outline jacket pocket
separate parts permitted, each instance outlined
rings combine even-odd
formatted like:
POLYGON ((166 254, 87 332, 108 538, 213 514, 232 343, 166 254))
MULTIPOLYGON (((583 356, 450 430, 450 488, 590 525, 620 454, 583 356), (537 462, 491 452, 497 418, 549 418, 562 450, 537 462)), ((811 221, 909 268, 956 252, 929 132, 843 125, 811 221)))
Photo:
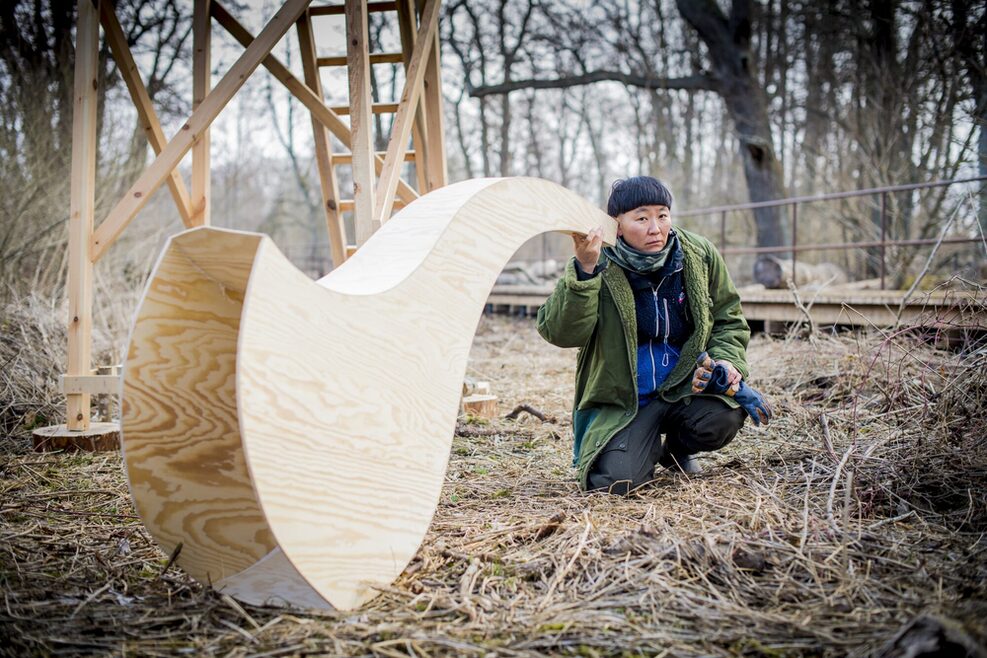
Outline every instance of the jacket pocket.
POLYGON ((582 445, 585 436, 591 425, 600 412, 599 408, 586 408, 575 410, 573 414, 573 432, 574 436, 573 457, 573 466, 577 466, 582 445))

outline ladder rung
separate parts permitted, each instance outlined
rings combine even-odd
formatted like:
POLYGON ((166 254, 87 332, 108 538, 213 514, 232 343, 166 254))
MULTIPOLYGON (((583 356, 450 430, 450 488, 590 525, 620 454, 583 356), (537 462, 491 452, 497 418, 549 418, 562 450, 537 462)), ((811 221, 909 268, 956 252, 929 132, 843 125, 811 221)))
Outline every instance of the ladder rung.
MULTIPOLYGON (((345 199, 337 201, 337 212, 347 212, 355 210, 355 201, 351 199, 345 199)), ((392 206, 396 208, 406 205, 403 199, 395 198, 392 206)))
MULTIPOLYGON (((332 155, 332 160, 333 164, 352 164, 352 153, 346 153, 344 154, 336 154, 332 155)), ((405 152, 403 160, 406 162, 410 162, 415 160, 416 154, 417 153, 413 150, 405 152)), ((382 158, 386 156, 386 152, 381 151, 376 153, 377 156, 382 158)))
MULTIPOLYGON (((396 113, 400 104, 394 103, 373 103, 371 109, 374 114, 396 113)), ((350 115, 350 106, 335 106, 330 108, 334 112, 340 115, 350 115)))
MULTIPOLYGON (((371 53, 369 57, 371 64, 398 63, 403 63, 404 59, 403 53, 399 52, 391 52, 389 53, 371 53)), ((338 67, 347 65, 347 56, 331 56, 329 57, 321 57, 317 58, 317 65, 320 67, 338 67)))
MULTIPOLYGON (((310 7, 309 12, 311 16, 318 16, 341 15, 345 14, 345 5, 326 5, 310 7)), ((397 3, 393 1, 388 2, 384 1, 380 2, 367 2, 367 13, 371 13, 397 10, 397 3)))

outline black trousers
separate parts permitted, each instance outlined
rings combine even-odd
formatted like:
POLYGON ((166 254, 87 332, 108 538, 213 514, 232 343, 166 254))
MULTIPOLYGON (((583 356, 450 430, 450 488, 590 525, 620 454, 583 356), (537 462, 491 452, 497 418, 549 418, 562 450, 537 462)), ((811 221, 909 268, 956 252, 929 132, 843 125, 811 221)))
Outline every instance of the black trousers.
POLYGON ((656 462, 671 466, 675 459, 700 452, 715 451, 725 446, 734 438, 744 422, 746 415, 742 409, 732 409, 724 402, 715 398, 699 397, 688 397, 673 404, 657 399, 640 409, 632 422, 614 435, 592 466, 588 476, 588 490, 605 490, 623 494, 653 479, 656 462), (660 441, 663 433, 666 437, 664 444, 660 441))

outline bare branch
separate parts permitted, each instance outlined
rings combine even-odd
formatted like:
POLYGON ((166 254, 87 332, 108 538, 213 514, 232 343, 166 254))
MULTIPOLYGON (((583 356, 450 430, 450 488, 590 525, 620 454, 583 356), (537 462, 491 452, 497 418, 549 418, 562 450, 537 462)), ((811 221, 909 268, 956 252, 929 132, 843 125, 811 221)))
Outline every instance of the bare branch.
POLYGON ((704 90, 712 91, 716 89, 716 80, 707 74, 699 74, 678 78, 661 78, 644 75, 630 74, 619 71, 597 70, 582 75, 546 80, 517 80, 495 85, 484 86, 473 88, 470 92, 471 97, 478 98, 490 95, 498 95, 521 89, 556 89, 574 87, 604 81, 615 81, 631 86, 649 89, 704 90))

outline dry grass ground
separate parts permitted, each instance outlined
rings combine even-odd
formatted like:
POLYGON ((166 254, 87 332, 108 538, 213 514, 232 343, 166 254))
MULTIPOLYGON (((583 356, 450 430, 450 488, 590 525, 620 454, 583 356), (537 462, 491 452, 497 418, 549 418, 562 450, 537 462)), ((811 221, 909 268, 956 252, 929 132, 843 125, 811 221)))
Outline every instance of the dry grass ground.
POLYGON ((571 468, 571 427, 568 419, 575 353, 550 347, 537 337, 532 320, 486 317, 475 340, 469 375, 491 382, 504 413, 526 403, 557 419, 545 424, 529 415, 484 424, 465 419, 458 427, 441 502, 420 552, 402 577, 361 611, 331 614, 242 606, 191 581, 158 550, 134 515, 119 454, 39 454, 29 451, 26 433, 9 423, 0 450, 0 652, 10 655, 197 655, 242 656, 311 655, 423 656, 610 655, 866 655, 879 651, 903 624, 923 613, 955 620, 951 636, 967 635, 968 649, 987 640, 987 354, 982 344, 963 353, 938 350, 907 332, 785 341, 758 336, 750 348, 756 385, 769 394, 779 417, 768 429, 746 428, 728 448, 704 458, 705 474, 691 478, 659 472, 654 483, 625 498, 578 492, 571 468))

